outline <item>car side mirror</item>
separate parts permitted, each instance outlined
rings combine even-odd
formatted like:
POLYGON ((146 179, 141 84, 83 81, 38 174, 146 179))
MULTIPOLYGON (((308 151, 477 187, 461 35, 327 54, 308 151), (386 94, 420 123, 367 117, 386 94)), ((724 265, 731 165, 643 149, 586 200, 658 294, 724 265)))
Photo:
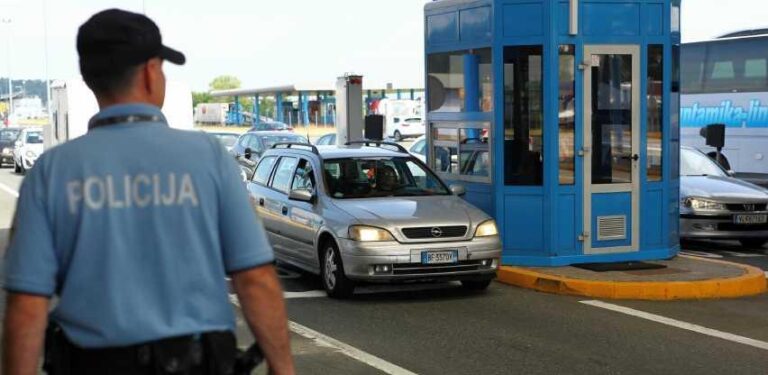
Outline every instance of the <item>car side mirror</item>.
POLYGON ((246 148, 244 151, 244 156, 245 158, 250 160, 252 158, 253 154, 253 152, 251 148, 246 148))
POLYGON ((459 185, 457 184, 455 185, 451 185, 450 188, 451 192, 455 195, 459 196, 463 196, 466 195, 466 189, 463 185, 459 185))
POLYGON ((290 191, 289 195, 289 199, 292 200, 310 203, 314 203, 314 195, 312 191, 307 189, 295 189, 290 191))

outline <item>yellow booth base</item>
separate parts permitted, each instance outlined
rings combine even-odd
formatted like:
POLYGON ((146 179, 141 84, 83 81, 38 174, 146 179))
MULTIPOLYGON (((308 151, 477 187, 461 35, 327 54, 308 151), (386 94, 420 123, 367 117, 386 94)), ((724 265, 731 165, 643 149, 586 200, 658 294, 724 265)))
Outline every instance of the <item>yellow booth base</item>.
POLYGON ((756 295, 765 293, 767 288, 766 275, 763 271, 755 267, 728 262, 684 256, 679 256, 671 260, 644 262, 663 265, 667 268, 650 270, 596 272, 573 267, 543 268, 502 266, 498 272, 498 282, 549 293, 609 299, 662 300, 706 299, 732 298, 756 295))

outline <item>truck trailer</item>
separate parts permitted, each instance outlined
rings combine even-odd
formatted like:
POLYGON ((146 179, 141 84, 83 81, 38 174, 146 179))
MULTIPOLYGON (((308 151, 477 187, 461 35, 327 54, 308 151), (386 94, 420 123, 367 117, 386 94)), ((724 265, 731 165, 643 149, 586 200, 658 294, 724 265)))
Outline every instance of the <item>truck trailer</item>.
MULTIPOLYGON (((44 143, 45 149, 86 134, 90 118, 99 111, 95 96, 82 79, 70 79, 72 80, 55 81, 51 87, 51 100, 52 122, 43 128, 44 132, 44 143)), ((166 95, 162 111, 166 118, 170 127, 185 130, 192 130, 194 125, 193 121, 192 100, 191 89, 186 83, 170 81, 166 85, 166 95)))
POLYGON ((195 107, 194 116, 194 123, 206 124, 225 125, 230 105, 227 103, 200 103, 195 107))

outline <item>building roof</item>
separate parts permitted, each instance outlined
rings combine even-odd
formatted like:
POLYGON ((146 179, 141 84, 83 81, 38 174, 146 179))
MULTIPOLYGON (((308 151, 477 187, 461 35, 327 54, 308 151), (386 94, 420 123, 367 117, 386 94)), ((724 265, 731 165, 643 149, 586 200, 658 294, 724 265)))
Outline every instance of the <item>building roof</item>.
MULTIPOLYGON (((296 84, 289 84, 258 88, 253 88, 226 90, 218 90, 210 92, 213 97, 236 96, 263 95, 267 95, 279 93, 288 94, 300 92, 335 92, 336 88, 335 83, 298 83, 296 84)), ((375 82, 368 84, 364 77, 363 82, 363 90, 368 91, 383 91, 395 93, 398 90, 407 91, 412 90, 421 91, 424 87, 413 87, 413 85, 399 85, 395 83, 377 83, 375 82)))

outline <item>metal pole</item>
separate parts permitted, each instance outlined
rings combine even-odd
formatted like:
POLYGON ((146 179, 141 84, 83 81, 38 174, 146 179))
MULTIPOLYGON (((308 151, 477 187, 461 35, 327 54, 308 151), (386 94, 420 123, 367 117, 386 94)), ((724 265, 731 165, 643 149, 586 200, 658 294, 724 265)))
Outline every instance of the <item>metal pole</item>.
POLYGON ((6 64, 7 62, 8 86, 8 95, 9 100, 8 117, 10 122, 11 113, 13 112, 13 93, 12 80, 11 57, 11 42, 12 38, 11 33, 11 26, 12 20, 9 18, 2 18, 0 22, 6 25, 7 29, 6 33, 7 39, 7 57, 6 64))
POLYGON ((49 72, 48 49, 48 36, 47 13, 47 0, 42 0, 43 16, 44 40, 44 65, 45 69, 46 91, 46 108, 48 120, 48 124, 53 125, 52 118, 51 92, 49 72))

